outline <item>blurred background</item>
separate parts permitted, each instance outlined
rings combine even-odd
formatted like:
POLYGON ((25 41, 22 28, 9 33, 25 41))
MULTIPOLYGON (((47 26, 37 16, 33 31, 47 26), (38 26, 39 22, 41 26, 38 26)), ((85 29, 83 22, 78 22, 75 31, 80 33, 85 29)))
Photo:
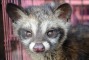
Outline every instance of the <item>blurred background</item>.
POLYGON ((6 4, 9 3, 13 3, 19 5, 23 7, 26 7, 30 5, 38 5, 53 1, 62 3, 66 3, 65 2, 70 4, 72 7, 73 12, 72 10, 71 21, 72 25, 75 26, 78 24, 82 24, 89 25, 89 0, 0 0, 0 60, 31 60, 31 59, 26 53, 24 49, 20 43, 18 43, 18 39, 15 37, 14 36, 12 30, 11 22, 10 19, 6 13, 6 4))

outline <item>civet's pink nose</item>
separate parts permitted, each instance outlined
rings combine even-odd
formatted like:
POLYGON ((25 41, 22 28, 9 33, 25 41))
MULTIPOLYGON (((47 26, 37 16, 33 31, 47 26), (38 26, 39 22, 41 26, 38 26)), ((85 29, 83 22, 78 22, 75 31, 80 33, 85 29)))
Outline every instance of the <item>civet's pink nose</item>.
POLYGON ((45 48, 43 44, 41 43, 36 43, 34 47, 33 48, 34 51, 38 53, 46 51, 45 50, 45 48))

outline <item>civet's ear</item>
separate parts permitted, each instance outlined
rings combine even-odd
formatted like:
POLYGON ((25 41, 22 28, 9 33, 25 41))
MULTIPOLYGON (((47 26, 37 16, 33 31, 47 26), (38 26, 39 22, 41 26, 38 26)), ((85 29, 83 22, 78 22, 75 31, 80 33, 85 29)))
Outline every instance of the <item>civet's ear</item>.
POLYGON ((8 3, 6 7, 6 11, 8 15, 12 20, 12 22, 16 21, 20 18, 24 16, 22 15, 26 15, 26 13, 24 9, 23 8, 11 3, 8 3))
POLYGON ((54 12, 56 16, 63 19, 67 21, 70 17, 71 15, 72 10, 71 6, 67 3, 63 3, 65 4, 62 4, 56 8, 54 12))

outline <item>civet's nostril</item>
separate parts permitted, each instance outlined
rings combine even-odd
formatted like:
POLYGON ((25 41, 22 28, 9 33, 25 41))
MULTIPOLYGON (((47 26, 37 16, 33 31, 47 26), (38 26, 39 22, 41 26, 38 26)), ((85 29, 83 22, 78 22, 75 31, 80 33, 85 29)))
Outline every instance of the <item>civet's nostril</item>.
POLYGON ((45 50, 45 48, 42 43, 36 43, 34 47, 33 48, 34 51, 38 53, 40 52, 44 52, 45 50))

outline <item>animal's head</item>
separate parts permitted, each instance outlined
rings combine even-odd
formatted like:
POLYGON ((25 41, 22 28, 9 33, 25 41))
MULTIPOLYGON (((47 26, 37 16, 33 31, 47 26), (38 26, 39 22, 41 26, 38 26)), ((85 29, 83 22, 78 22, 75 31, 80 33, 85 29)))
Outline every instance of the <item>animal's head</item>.
POLYGON ((6 10, 10 18, 12 19, 13 25, 14 34, 20 38, 20 40, 22 43, 28 50, 32 52, 36 52, 38 53, 50 51, 56 49, 57 46, 62 46, 62 45, 66 38, 68 29, 70 24, 69 21, 69 20, 71 13, 71 8, 69 4, 67 3, 66 3, 59 5, 56 6, 56 3, 48 4, 49 5, 36 6, 30 7, 25 9, 14 4, 10 3, 8 4, 7 5, 6 10))

